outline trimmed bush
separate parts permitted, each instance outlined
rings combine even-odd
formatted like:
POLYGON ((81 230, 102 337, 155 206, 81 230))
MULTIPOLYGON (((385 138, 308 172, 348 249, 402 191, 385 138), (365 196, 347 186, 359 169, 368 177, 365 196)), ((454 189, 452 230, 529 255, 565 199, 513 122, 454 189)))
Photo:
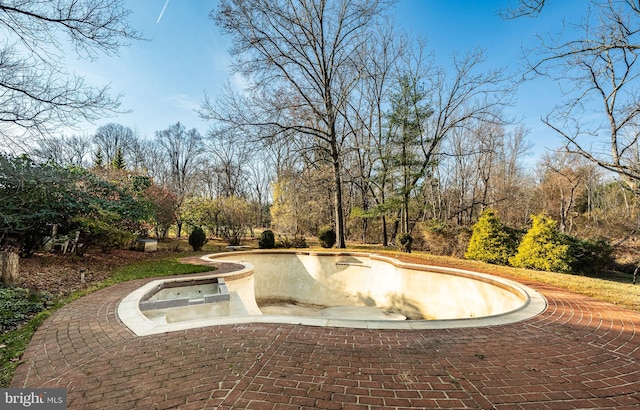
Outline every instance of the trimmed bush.
POLYGON ((191 245, 194 251, 198 251, 202 250, 203 246, 207 241, 206 235, 204 231, 201 227, 195 227, 192 231, 189 236, 189 245, 191 245))
POLYGON ((533 223, 531 227, 524 236, 518 248, 516 255, 509 259, 512 266, 517 267, 556 272, 568 273, 572 271, 571 267, 574 262, 571 253, 569 245, 564 242, 556 226, 556 222, 545 214, 541 214, 532 216, 533 223))
POLYGON ((323 248, 331 248, 335 245, 337 237, 335 231, 331 228, 322 228, 318 233, 318 237, 320 244, 323 248))
POLYGON ((398 250, 407 253, 411 253, 411 250, 413 242, 413 237, 408 233, 401 233, 396 236, 396 246, 398 250))
POLYGON ((273 231, 269 230, 266 230, 262 232, 259 242, 259 248, 262 249, 271 249, 275 248, 275 237, 273 231))
POLYGON ((589 238, 585 240, 581 240, 570 236, 566 236, 565 241, 569 246, 571 257, 571 269, 573 273, 597 277, 604 277, 608 276, 608 272, 615 263, 613 256, 613 248, 606 239, 596 238, 589 238))
POLYGON ((504 225, 500 221, 494 210, 486 210, 482 214, 472 229, 472 233, 467 250, 464 255, 466 259, 477 260, 493 264, 508 265, 509 259, 516 254, 517 247, 517 243, 514 237, 504 225))

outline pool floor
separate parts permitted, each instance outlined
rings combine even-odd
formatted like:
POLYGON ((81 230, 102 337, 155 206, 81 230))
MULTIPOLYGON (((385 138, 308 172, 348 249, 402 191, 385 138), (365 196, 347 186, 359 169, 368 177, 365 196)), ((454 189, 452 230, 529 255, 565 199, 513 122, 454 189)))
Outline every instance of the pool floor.
POLYGON ((379 307, 367 306, 323 306, 304 304, 282 303, 284 304, 267 304, 265 305, 258 303, 260 309, 265 315, 319 317, 333 319, 358 320, 407 320, 406 316, 396 312, 387 311, 379 307))

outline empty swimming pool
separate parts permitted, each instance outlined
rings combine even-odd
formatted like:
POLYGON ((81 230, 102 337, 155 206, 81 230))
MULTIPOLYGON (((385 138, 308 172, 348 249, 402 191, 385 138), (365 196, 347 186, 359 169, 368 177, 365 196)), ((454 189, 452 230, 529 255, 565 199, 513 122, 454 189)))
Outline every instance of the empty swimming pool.
POLYGON ((264 322, 295 323, 308 325, 348 327, 417 329, 470 326, 484 326, 519 321, 540 313, 547 306, 544 298, 533 290, 515 282, 481 273, 416 264, 403 263, 391 257, 365 253, 297 251, 250 251, 215 254, 203 257, 204 261, 221 263, 230 262, 244 266, 239 271, 216 276, 224 278, 230 297, 226 308, 187 307, 155 309, 152 315, 146 315, 140 308, 140 301, 148 298, 149 292, 167 281, 176 282, 169 286, 188 287, 190 282, 201 280, 202 276, 161 280, 152 282, 133 292, 121 302, 118 312, 123 322, 136 334, 149 334, 201 326, 233 323, 264 322))

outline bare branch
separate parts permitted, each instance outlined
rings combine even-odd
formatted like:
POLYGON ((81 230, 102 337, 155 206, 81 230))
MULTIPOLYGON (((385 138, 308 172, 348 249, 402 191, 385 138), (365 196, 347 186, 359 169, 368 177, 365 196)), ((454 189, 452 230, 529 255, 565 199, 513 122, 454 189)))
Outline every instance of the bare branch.
POLYGON ((516 0, 516 4, 504 10, 500 13, 501 17, 505 19, 513 19, 521 17, 537 17, 542 11, 545 5, 546 0, 516 0))
POLYGON ((62 59, 65 44, 69 43, 80 58, 95 59, 100 52, 109 55, 117 54, 120 47, 128 45, 131 40, 140 39, 141 35, 127 24, 126 19, 130 13, 124 6, 124 0, 65 0, 43 1, 8 0, 0 2, 0 31, 5 37, 0 42, 0 115, 0 136, 15 142, 19 137, 48 135, 62 126, 69 127, 83 121, 92 122, 108 113, 119 112, 119 96, 113 97, 109 95, 109 87, 96 88, 87 85, 83 78, 67 72, 62 59))
POLYGON ((576 38, 553 45, 542 43, 538 49, 540 58, 530 65, 530 72, 536 75, 542 75, 572 86, 565 95, 566 99, 542 121, 565 140, 566 151, 578 154, 605 169, 617 173, 635 192, 640 193, 640 167, 634 154, 638 147, 637 129, 640 118, 640 102, 636 96, 639 89, 640 68, 638 61, 640 46, 640 21, 636 2, 631 0, 623 2, 609 0, 605 2, 592 2, 590 11, 581 24, 574 27, 576 38), (584 141, 588 137, 595 137, 597 142, 608 138, 609 155, 586 148, 584 141))

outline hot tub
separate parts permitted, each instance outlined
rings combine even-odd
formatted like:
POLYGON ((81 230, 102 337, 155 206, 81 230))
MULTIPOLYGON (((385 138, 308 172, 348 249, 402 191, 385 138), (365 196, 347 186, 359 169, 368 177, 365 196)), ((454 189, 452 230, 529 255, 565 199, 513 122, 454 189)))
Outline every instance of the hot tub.
MULTIPOLYGON (((546 300, 534 290, 512 281, 477 272, 415 264, 407 264, 390 257, 366 253, 295 251, 253 251, 207 255, 202 259, 212 262, 231 262, 245 266, 242 270, 217 276, 224 279, 229 292, 228 310, 219 308, 215 313, 193 309, 192 314, 175 313, 168 307, 161 320, 140 310, 140 299, 149 293, 149 289, 160 284, 153 282, 127 296, 119 306, 118 312, 123 322, 136 334, 148 334, 201 326, 232 323, 263 322, 292 323, 310 325, 348 327, 415 329, 471 326, 484 326, 519 321, 538 314, 546 308, 546 300)), ((172 279, 186 283, 200 278, 172 279)))

